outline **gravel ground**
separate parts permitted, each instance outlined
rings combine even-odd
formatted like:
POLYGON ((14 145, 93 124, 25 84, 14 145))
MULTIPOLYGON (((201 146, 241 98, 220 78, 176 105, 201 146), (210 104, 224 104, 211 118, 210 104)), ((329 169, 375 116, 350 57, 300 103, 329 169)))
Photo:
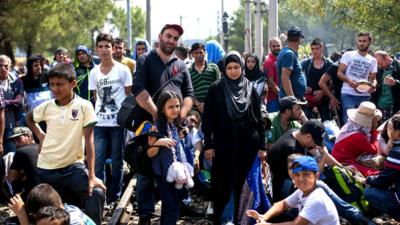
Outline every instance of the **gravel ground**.
MULTIPOLYGON (((212 223, 210 219, 206 218, 194 218, 184 217, 178 221, 177 225, 211 225, 212 223)), ((0 204, 0 225, 6 224, 5 222, 6 218, 11 217, 9 216, 14 216, 10 209, 4 204, 0 204)), ((395 220, 390 218, 386 216, 382 216, 374 218, 374 221, 379 225, 400 225, 400 222, 396 222, 395 220)), ((130 220, 128 225, 134 225, 138 224, 138 220, 139 218, 135 211, 134 206, 131 205, 131 209, 127 210, 131 212, 130 220)), ((199 207, 206 207, 206 202, 201 198, 194 196, 195 200, 195 204, 199 207)), ((152 221, 152 225, 160 225, 159 216, 155 215, 152 221)), ((106 225, 111 216, 111 211, 106 212, 105 220, 102 225, 106 225)), ((160 209, 161 205, 159 202, 156 206, 156 214, 160 214, 160 209)), ((350 224, 345 221, 345 220, 341 220, 341 225, 346 225, 350 224)))

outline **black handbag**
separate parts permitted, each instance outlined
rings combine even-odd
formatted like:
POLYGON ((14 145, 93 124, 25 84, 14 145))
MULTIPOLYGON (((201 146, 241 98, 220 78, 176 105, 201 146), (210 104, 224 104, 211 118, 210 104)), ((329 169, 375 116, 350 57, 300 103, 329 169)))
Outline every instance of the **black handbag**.
MULTIPOLYGON (((124 100, 121 104, 120 110, 117 115, 117 123, 118 125, 127 129, 131 131, 135 131, 140 125, 143 121, 147 120, 152 121, 152 117, 147 111, 140 107, 134 95, 130 93, 124 100)), ((154 98, 158 95, 160 91, 170 83, 177 76, 171 76, 152 96, 153 101, 155 100, 154 98)), ((169 69, 175 60, 169 62, 168 65, 163 72, 169 73, 169 69)))

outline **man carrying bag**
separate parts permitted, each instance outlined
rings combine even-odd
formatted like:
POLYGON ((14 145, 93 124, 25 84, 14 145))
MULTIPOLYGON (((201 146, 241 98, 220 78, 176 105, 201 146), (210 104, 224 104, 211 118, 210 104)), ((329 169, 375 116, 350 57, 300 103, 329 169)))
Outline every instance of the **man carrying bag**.
MULTIPOLYGON (((180 113, 180 119, 183 120, 186 116, 187 112, 191 110, 194 96, 193 89, 189 72, 184 62, 176 57, 173 53, 178 43, 180 37, 183 33, 182 27, 176 24, 166 24, 162 29, 158 37, 160 45, 157 49, 153 50, 149 53, 141 55, 137 61, 136 71, 134 75, 133 92, 138 105, 148 114, 142 119, 155 121, 157 116, 157 108, 155 104, 158 96, 157 90, 163 87, 161 91, 170 90, 175 92, 182 97, 183 101, 182 107, 180 113), (163 85, 168 82, 164 88, 163 85)), ((140 217, 139 224, 150 224, 151 215, 154 211, 154 182, 154 178, 138 173, 137 183, 137 187, 141 187, 136 192, 137 197, 138 211, 140 217)), ((135 127, 142 123, 139 118, 135 118, 135 127)))

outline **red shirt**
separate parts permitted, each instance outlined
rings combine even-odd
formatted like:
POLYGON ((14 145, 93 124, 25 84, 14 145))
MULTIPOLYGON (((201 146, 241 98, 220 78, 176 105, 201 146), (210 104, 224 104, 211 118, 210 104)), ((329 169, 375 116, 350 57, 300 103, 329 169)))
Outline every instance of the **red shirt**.
POLYGON ((332 151, 332 156, 337 160, 342 163, 350 164, 354 166, 365 176, 367 176, 375 174, 379 171, 369 167, 364 166, 356 162, 357 157, 364 153, 371 154, 377 154, 379 146, 378 139, 377 141, 378 131, 371 131, 371 138, 369 142, 366 135, 362 133, 355 133, 335 144, 332 151))
MULTIPOLYGON (((279 86, 279 82, 278 77, 276 66, 277 57, 275 56, 271 53, 270 52, 266 60, 263 65, 264 71, 266 75, 266 77, 267 81, 269 77, 272 77, 274 82, 277 86, 279 86)), ((278 95, 275 95, 272 91, 268 91, 267 99, 268 101, 273 100, 278 98, 278 95)))

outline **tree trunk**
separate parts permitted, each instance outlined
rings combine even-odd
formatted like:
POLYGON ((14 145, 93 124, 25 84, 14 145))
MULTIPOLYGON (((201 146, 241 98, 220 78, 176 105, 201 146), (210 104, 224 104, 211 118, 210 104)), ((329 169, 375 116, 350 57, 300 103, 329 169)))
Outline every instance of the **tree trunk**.
POLYGON ((29 43, 27 47, 26 52, 27 62, 29 58, 32 54, 32 50, 33 48, 32 44, 29 43))
POLYGON ((11 61, 12 61, 12 65, 15 65, 15 54, 14 56, 12 45, 10 41, 8 40, 4 40, 3 45, 4 49, 4 53, 9 57, 10 57, 11 61))

